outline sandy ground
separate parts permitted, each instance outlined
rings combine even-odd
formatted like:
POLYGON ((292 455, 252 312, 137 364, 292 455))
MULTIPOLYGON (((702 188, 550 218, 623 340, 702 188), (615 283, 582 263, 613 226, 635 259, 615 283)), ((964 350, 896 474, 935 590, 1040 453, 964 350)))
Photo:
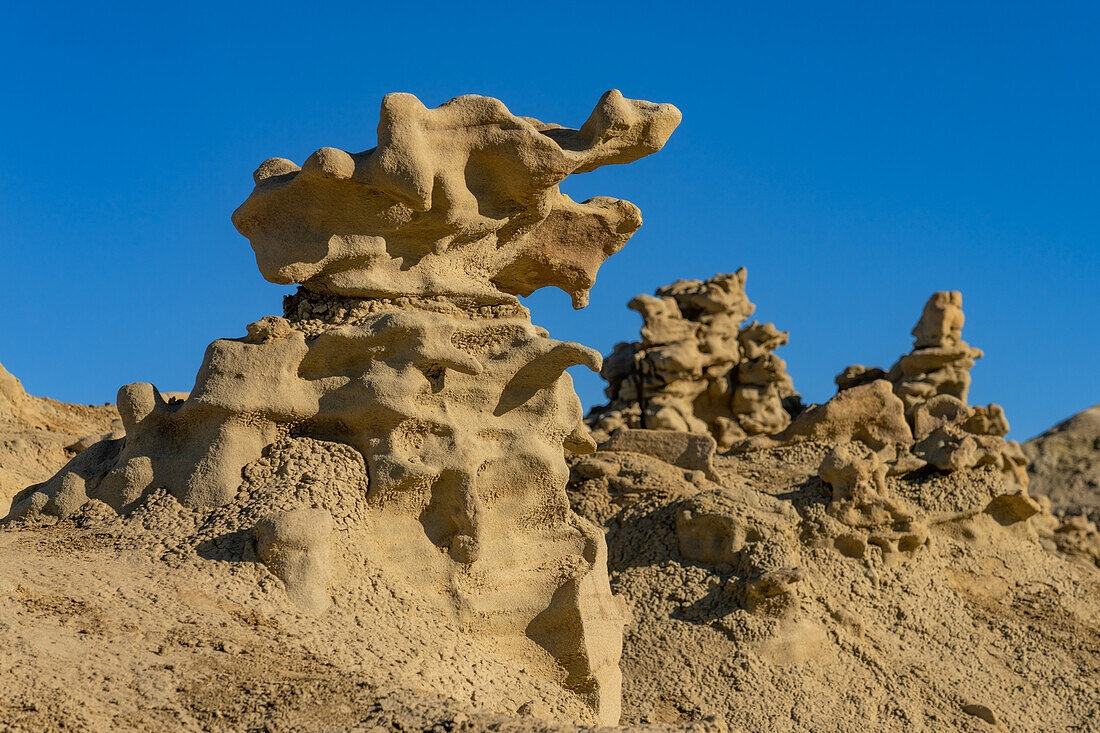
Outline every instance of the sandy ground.
MULTIPOLYGON (((648 459, 625 465, 618 488, 575 480, 569 489, 576 508, 607 525, 612 587, 632 611, 624 646, 623 724, 645 728, 766 731, 1100 730, 1100 570, 1040 540, 1041 518, 1003 525, 980 509, 998 489, 999 475, 983 470, 891 479, 890 492, 910 506, 927 529, 927 541, 908 551, 839 550, 837 525, 827 513, 829 491, 815 472, 828 445, 810 444, 718 457, 716 483, 648 459), (751 504, 772 529, 738 565, 685 559, 680 550, 676 519, 686 510, 731 515, 751 504), (797 566, 797 581, 771 604, 747 610, 745 584, 772 566, 797 566)), ((431 612, 412 586, 387 577, 333 589, 333 607, 321 616, 304 614, 288 601, 285 587, 261 564, 185 540, 211 519, 161 496, 127 519, 95 505, 69 519, 41 518, 0 528, 0 730, 489 730, 567 730, 590 724, 580 703, 556 683, 546 655, 468 634, 431 612)), ((63 444, 78 432, 107 432, 113 425, 112 409, 72 406, 16 396, 22 427, 6 417, 4 476, 40 479, 67 459, 63 444), (38 446, 13 463, 18 446, 38 446), (48 415, 47 425, 27 423, 31 415, 48 415)))

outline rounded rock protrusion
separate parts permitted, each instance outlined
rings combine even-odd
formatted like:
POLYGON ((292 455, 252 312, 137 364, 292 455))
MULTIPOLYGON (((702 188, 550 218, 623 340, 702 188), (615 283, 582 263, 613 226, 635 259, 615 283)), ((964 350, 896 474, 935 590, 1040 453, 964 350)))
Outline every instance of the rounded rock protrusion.
POLYGON ((611 461, 597 458, 588 458, 576 463, 573 467, 573 471, 582 479, 587 479, 610 478, 618 475, 621 469, 620 465, 611 461))
POLYGON ((254 171, 253 176, 255 183, 258 184, 267 179, 286 174, 296 172, 300 170, 299 166, 287 159, 277 157, 266 160, 254 171))
POLYGON ((349 179, 355 171, 355 163, 350 154, 345 151, 331 147, 323 147, 309 156, 304 163, 301 170, 302 174, 320 178, 349 179))
POLYGON ((151 458, 145 455, 136 455, 118 465, 103 478, 95 492, 98 497, 117 510, 119 510, 140 499, 154 481, 154 470, 151 458))
POLYGON ((76 513, 88 500, 84 479, 75 472, 68 472, 62 476, 60 488, 49 500, 43 508, 43 513, 55 516, 64 519, 76 513))
POLYGON ((315 508, 300 508, 275 514, 261 520, 254 529, 257 555, 270 571, 284 582, 288 598, 306 613, 320 614, 332 603, 328 591, 331 572, 331 536, 333 529, 333 518, 327 510, 315 508))
POLYGON ((17 495, 25 497, 14 503, 5 520, 17 520, 33 516, 42 513, 49 500, 49 496, 41 491, 34 491, 28 495, 24 494, 17 495))
POLYGON ((280 340, 288 338, 293 330, 290 324, 285 318, 274 316, 267 316, 247 325, 247 335, 244 341, 254 344, 259 344, 274 340, 280 340))
POLYGON ((992 726, 998 725, 998 717, 994 711, 989 707, 985 705, 971 703, 962 706, 962 711, 966 714, 980 719, 992 726))
POLYGON ((134 383, 122 386, 117 393, 117 408, 127 434, 132 435, 138 425, 156 409, 158 402, 162 402, 154 385, 147 383, 134 383))

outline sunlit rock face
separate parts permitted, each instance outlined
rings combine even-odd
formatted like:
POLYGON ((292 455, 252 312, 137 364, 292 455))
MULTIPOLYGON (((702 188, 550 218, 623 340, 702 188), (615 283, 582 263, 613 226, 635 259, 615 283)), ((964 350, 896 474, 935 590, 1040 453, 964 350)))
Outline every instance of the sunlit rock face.
POLYGON ((118 407, 127 435, 89 447, 52 479, 18 494, 12 516, 72 516, 94 500, 128 515, 157 495, 210 515, 205 527, 219 527, 222 551, 263 562, 286 584, 288 597, 306 613, 326 613, 337 595, 387 593, 373 578, 385 577, 424 598, 424 606, 494 644, 548 654, 547 674, 587 702, 591 722, 618 722, 623 610, 609 589, 603 533, 571 511, 564 488, 569 474, 563 450, 593 451, 567 367, 582 364, 599 371, 601 356, 585 346, 550 339, 516 298, 548 285, 561 288, 582 308, 601 262, 623 246, 642 221, 631 203, 600 197, 579 204, 558 191, 565 176, 643 157, 660 149, 681 118, 674 106, 629 100, 610 90, 578 131, 514 116, 496 99, 464 95, 429 111, 411 94, 388 94, 382 105, 377 148, 360 154, 322 147, 299 167, 283 159, 268 159, 255 173, 256 188, 232 219, 253 245, 261 273, 271 282, 303 285, 285 300, 283 317, 269 316, 249 325, 246 337, 212 342, 188 398, 166 400, 152 384, 128 384, 119 391, 118 407), (362 458, 366 480, 326 486, 320 465, 350 448, 362 458))
POLYGON ((654 295, 640 294, 627 304, 644 318, 639 341, 618 343, 600 373, 608 382, 608 404, 594 409, 587 419, 596 439, 603 441, 620 427, 671 430, 712 435, 722 450, 749 436, 774 434, 786 427, 803 406, 786 369, 786 362, 773 352, 788 341, 788 333, 777 329, 772 323, 745 322, 756 310, 745 291, 747 272, 743 267, 734 273, 718 274, 706 280, 680 280, 658 289, 654 295))
POLYGON ((299 167, 286 159, 270 158, 255 173, 256 189, 233 215, 234 224, 252 243, 263 276, 274 283, 303 283, 316 292, 365 297, 468 295, 485 302, 498 302, 504 294, 526 295, 542 287, 555 286, 570 294, 575 307, 583 307, 601 262, 619 250, 642 223, 638 208, 627 202, 602 196, 577 203, 557 189, 566 176, 611 164, 628 163, 659 150, 681 119, 674 106, 627 99, 612 89, 602 97, 586 123, 576 130, 513 115, 499 100, 468 94, 430 110, 409 94, 389 94, 383 100, 376 148, 358 154, 322 147, 299 167))

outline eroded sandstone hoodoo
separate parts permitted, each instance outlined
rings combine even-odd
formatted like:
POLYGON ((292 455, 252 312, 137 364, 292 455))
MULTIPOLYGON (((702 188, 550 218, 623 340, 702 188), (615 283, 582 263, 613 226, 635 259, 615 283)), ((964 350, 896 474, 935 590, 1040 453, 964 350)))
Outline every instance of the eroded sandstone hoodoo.
POLYGON ((899 359, 889 371, 857 365, 850 366, 837 376, 838 396, 849 390, 883 379, 889 382, 895 395, 900 399, 913 435, 913 443, 902 460, 903 468, 927 465, 946 472, 978 466, 994 465, 1004 472, 1010 484, 1024 489, 1028 483, 1027 460, 1017 441, 1005 441, 1010 426, 1000 405, 968 406, 967 400, 971 379, 969 371, 983 354, 962 340, 961 331, 965 321, 961 292, 944 290, 931 295, 913 331, 914 349, 899 359))
POLYGON ((655 296, 638 295, 627 305, 642 315, 641 341, 619 343, 605 361, 601 374, 610 383, 606 390, 610 403, 591 412, 587 419, 598 441, 621 427, 676 430, 712 434, 722 449, 749 435, 771 434, 782 430, 801 406, 783 360, 772 352, 788 341, 788 334, 777 330, 772 323, 740 325, 756 311, 745 293, 746 270, 742 268, 735 273, 717 275, 707 280, 680 280, 657 290, 655 296))
POLYGON ((601 262, 619 250, 642 223, 639 210, 631 203, 602 196, 576 203, 557 189, 569 174, 587 172, 604 165, 632 162, 661 148, 679 122, 681 113, 671 105, 625 99, 617 90, 606 92, 579 131, 512 115, 499 100, 473 95, 459 97, 431 110, 410 94, 387 94, 382 103, 376 148, 359 154, 321 147, 300 166, 279 157, 264 162, 255 173, 256 189, 232 216, 236 226, 252 243, 262 275, 275 283, 307 283, 311 291, 360 297, 429 296, 466 297, 481 304, 508 303, 507 295, 527 295, 540 287, 555 286, 570 294, 575 307, 583 307, 601 262))
POLYGON ((157 495, 209 516, 204 527, 218 527, 222 554, 266 562, 304 612, 320 613, 328 606, 330 577, 397 576, 471 634, 535 641, 564 669, 565 684, 587 702, 604 724, 618 721, 622 611, 608 586, 603 532, 571 512, 564 488, 569 473, 562 450, 593 451, 567 368, 580 363, 598 371, 602 358, 590 348, 549 338, 516 299, 544 286, 560 287, 582 308, 600 263, 620 249, 642 222, 636 206, 603 196, 578 204, 556 187, 568 174, 635 160, 660 149, 681 118, 675 106, 630 100, 611 90, 578 131, 514 116, 496 99, 465 95, 430 111, 409 94, 388 95, 383 102, 376 149, 356 154, 322 147, 299 167, 283 159, 268 159, 255 173, 256 188, 232 219, 251 242, 264 278, 303 286, 285 301, 283 317, 269 316, 248 326, 246 337, 212 342, 188 398, 166 400, 152 384, 124 385, 117 398, 126 437, 99 442, 73 459, 58 475, 17 495, 11 517, 73 516, 95 503, 129 514, 157 495), (292 457, 299 440, 353 448, 363 459, 368 483, 319 492, 324 479, 292 457), (293 487, 278 482, 285 475, 302 475, 293 487))
MULTIPOLYGON (((713 310, 688 318, 680 299, 639 297, 632 305, 643 313, 642 342, 619 345, 603 367, 612 403, 589 414, 600 449, 589 455, 572 455, 569 494, 574 510, 606 526, 612 589, 622 593, 632 612, 624 653, 624 723, 714 714, 746 727, 787 726, 786 711, 805 705, 802 721, 814 719, 835 688, 836 673, 849 653, 857 660, 846 669, 869 680, 888 680, 876 694, 891 707, 901 694, 914 702, 897 727, 909 731, 920 718, 934 727, 957 715, 1037 721, 1046 711, 983 691, 998 684, 984 677, 966 694, 997 703, 959 705, 955 687, 944 703, 928 704, 935 692, 900 688, 881 670, 892 665, 911 669, 914 647, 927 665, 986 669, 980 664, 955 660, 985 658, 989 641, 957 642, 960 629, 988 629, 988 605, 972 603, 971 575, 955 576, 969 562, 971 574, 993 566, 1009 572, 1063 562, 1064 553, 1094 563, 1096 528, 1082 517, 1058 523, 1027 493, 1018 446, 1004 438, 1009 428, 1001 407, 968 407, 969 370, 980 353, 961 341, 962 311, 958 292, 933 295, 914 332, 916 347, 891 370, 851 368, 837 381, 841 388, 832 398, 779 421, 735 422, 744 437, 718 449, 712 437, 724 434, 704 418, 716 377, 730 376, 717 391, 735 421, 738 378, 779 343, 773 326, 736 327, 752 312, 743 299, 743 272, 683 288, 707 291, 713 310), (713 313, 729 314, 724 328, 716 328, 713 313), (1039 540, 1060 553, 1043 553, 1039 540)), ((847 711, 852 701, 843 685, 834 708, 847 711)), ((1012 668, 1023 679, 1035 672, 1030 660, 1012 668)), ((778 388, 769 394, 772 407, 783 408, 778 388)), ((861 698, 879 682, 861 685, 861 698)))
POLYGON ((911 332, 914 337, 914 350, 898 359, 888 373, 876 367, 850 366, 836 377, 837 388, 841 390, 878 379, 888 379, 894 386, 894 391, 903 401, 908 411, 938 395, 950 395, 965 404, 971 380, 969 371, 983 354, 981 350, 969 346, 961 337, 961 331, 966 319, 962 310, 962 295, 957 291, 942 291, 933 294, 926 304, 918 322, 911 332))
POLYGON ((837 380, 839 391, 831 400, 788 415, 783 399, 795 396, 783 363, 770 352, 787 339, 770 324, 737 327, 754 309, 744 296, 745 270, 704 281, 681 281, 658 291, 659 297, 639 296, 630 304, 645 317, 641 343, 619 344, 603 368, 612 402, 587 416, 601 449, 590 456, 572 456, 570 496, 577 511, 611 526, 634 507, 665 503, 676 514, 677 553, 686 560, 733 569, 739 578, 729 586, 742 608, 755 614, 792 608, 805 572, 799 568, 800 542, 834 547, 844 557, 863 559, 872 553, 886 561, 912 557, 926 546, 933 524, 983 515, 1002 525, 1014 525, 1040 512, 1040 504, 1029 496, 1019 445, 1004 439, 1009 425, 1000 406, 972 407, 965 404, 974 359, 982 354, 961 340, 963 318, 960 293, 937 293, 930 299, 914 331, 915 349, 890 370, 850 366, 837 380), (747 467, 768 454, 816 457, 816 481, 828 490, 820 511, 798 541, 789 504, 762 497, 752 486, 760 468, 742 477, 719 477, 716 446, 707 433, 747 467), (942 484, 960 487, 943 492, 942 484))

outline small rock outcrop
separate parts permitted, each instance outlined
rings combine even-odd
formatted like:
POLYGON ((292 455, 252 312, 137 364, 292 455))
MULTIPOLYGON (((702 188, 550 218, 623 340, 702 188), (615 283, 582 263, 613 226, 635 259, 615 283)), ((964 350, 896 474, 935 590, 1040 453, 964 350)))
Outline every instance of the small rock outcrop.
POLYGON ((993 464, 1004 472, 1010 483, 1023 489, 1028 485, 1027 460, 1017 442, 1004 440, 1010 427, 1002 408, 994 403, 984 407, 966 405, 971 379, 969 371, 983 354, 962 340, 961 333, 965 321, 961 292, 943 291, 931 295, 913 331, 914 349, 898 360, 889 371, 860 365, 849 366, 835 378, 839 397, 884 379, 899 400, 912 433, 912 443, 896 441, 901 450, 895 460, 895 471, 903 473, 928 464, 945 472, 993 464))
POLYGON ((605 361, 601 374, 607 381, 608 404, 594 409, 586 419, 598 442, 621 427, 672 430, 712 434, 721 450, 746 436, 776 433, 786 427, 801 405, 783 360, 772 352, 788 341, 788 333, 778 331, 772 323, 742 325, 756 310, 745 293, 746 271, 743 267, 735 273, 717 275, 707 280, 680 280, 657 290, 655 296, 638 295, 627 305, 642 315, 641 341, 618 344, 605 361))
POLYGON ((152 384, 126 384, 117 395, 125 436, 95 443, 53 478, 18 494, 10 517, 28 519, 43 514, 64 518, 103 504, 127 515, 157 496, 210 516, 204 526, 220 528, 217 552, 265 562, 303 612, 321 613, 329 606, 331 578, 376 575, 398 579, 472 633, 537 643, 564 669, 565 685, 589 704, 597 721, 618 722, 623 612, 608 588, 603 532, 571 512, 565 491, 568 472, 563 450, 594 451, 567 368, 579 364, 599 370, 600 354, 579 344, 556 341, 535 325, 516 297, 549 285, 563 289, 582 308, 601 262, 621 248, 642 222, 637 206, 604 196, 576 203, 557 189, 566 175, 636 160, 660 149, 681 119, 674 106, 630 100, 613 90, 603 95, 587 122, 576 130, 513 115, 496 99, 466 95, 429 110, 409 94, 390 94, 383 100, 376 147, 360 154, 322 147, 299 166, 283 159, 269 159, 254 172, 255 190, 233 215, 234 225, 252 242, 261 274, 271 282, 302 285, 284 304, 284 313, 249 324, 246 336, 210 344, 189 397, 169 401, 152 384), (284 457, 302 448, 308 440, 318 461, 341 445, 361 455, 369 482, 324 493, 322 471, 284 457), (279 482, 285 475, 301 475, 292 487, 279 482))
POLYGON ((965 404, 971 381, 969 371, 983 354, 981 350, 969 346, 960 336, 965 319, 962 309, 962 294, 957 291, 942 291, 933 294, 926 304, 918 322, 911 332, 914 337, 914 347, 911 352, 901 357, 888 372, 859 365, 848 366, 835 380, 841 390, 883 377, 893 383, 895 392, 904 401, 907 411, 935 396, 945 394, 955 397, 965 404))
POLYGON ((905 418, 903 406, 887 382, 880 380, 843 391, 824 404, 812 406, 797 417, 788 428, 772 437, 763 437, 754 442, 764 444, 795 442, 806 440, 822 440, 840 442, 859 440, 876 450, 912 444, 912 432, 905 418))

